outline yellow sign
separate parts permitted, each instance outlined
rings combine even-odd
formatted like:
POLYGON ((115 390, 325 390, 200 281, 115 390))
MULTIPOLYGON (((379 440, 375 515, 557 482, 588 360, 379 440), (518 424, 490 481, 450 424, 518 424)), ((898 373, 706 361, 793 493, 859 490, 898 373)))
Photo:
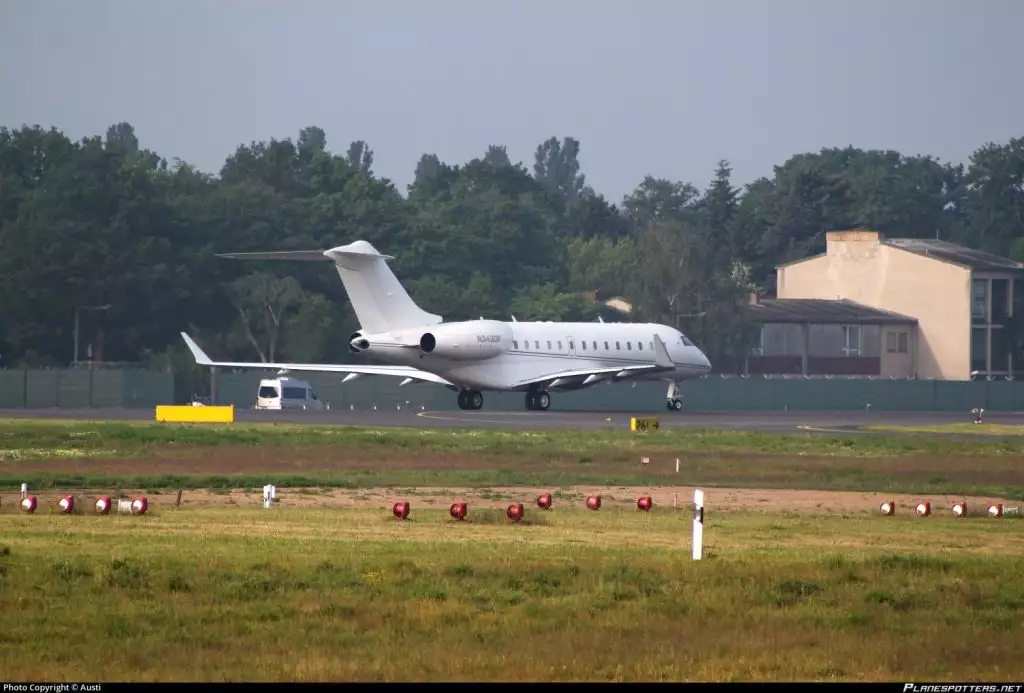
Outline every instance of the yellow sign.
POLYGON ((631 417, 630 422, 630 431, 639 431, 656 430, 660 428, 660 422, 658 418, 645 418, 631 417))
POLYGON ((157 405, 155 412, 155 419, 159 422, 202 423, 232 423, 234 419, 234 405, 224 406, 187 406, 157 405))

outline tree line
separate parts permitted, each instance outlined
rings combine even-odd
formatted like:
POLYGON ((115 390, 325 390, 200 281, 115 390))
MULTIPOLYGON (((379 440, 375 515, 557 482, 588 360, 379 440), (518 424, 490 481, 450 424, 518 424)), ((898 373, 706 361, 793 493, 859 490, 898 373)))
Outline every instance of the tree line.
POLYGON ((66 366, 75 359, 73 333, 78 311, 80 360, 186 367, 191 361, 178 334, 188 330, 210 352, 223 359, 343 362, 348 359, 347 337, 358 327, 340 281, 331 266, 318 263, 242 263, 214 257, 221 252, 327 248, 361 238, 396 258, 391 265, 419 305, 450 320, 484 317, 525 320, 595 320, 606 309, 585 292, 625 297, 635 308, 626 318, 605 312, 604 319, 650 320, 679 326, 720 363, 744 352, 750 333, 740 305, 751 290, 772 294, 776 264, 824 251, 826 230, 863 226, 894 236, 944 239, 1024 260, 1024 137, 979 148, 966 164, 941 163, 931 157, 845 147, 794 155, 766 176, 740 188, 732 184, 729 162, 722 161, 704 191, 687 182, 646 177, 622 201, 611 201, 588 185, 579 163, 580 141, 553 137, 538 144, 532 166, 512 162, 500 144, 463 164, 444 163, 435 154, 422 155, 406 192, 374 173, 371 145, 355 140, 341 153, 331 152, 323 129, 307 126, 295 137, 240 145, 215 176, 141 147, 131 124, 119 122, 100 135, 73 141, 55 127, 0 128, 0 367, 66 366))

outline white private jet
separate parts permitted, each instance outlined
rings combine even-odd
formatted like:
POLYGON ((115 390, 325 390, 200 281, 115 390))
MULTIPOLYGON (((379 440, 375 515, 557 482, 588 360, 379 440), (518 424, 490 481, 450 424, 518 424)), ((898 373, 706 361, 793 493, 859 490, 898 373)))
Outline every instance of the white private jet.
POLYGON ((481 410, 485 391, 524 391, 526 409, 544 411, 551 405, 551 392, 581 389, 603 382, 666 380, 668 384, 666 403, 669 410, 683 409, 676 383, 709 373, 710 361, 685 335, 673 327, 648 323, 603 323, 531 322, 480 320, 447 323, 417 306, 385 262, 395 258, 380 254, 370 243, 360 240, 324 251, 288 251, 220 254, 234 259, 333 261, 362 328, 350 336, 350 349, 388 365, 348 365, 212 361, 186 333, 181 334, 198 364, 215 367, 345 373, 344 383, 364 375, 383 375, 404 378, 402 386, 416 381, 439 383, 458 393, 458 406, 465 410, 481 410))

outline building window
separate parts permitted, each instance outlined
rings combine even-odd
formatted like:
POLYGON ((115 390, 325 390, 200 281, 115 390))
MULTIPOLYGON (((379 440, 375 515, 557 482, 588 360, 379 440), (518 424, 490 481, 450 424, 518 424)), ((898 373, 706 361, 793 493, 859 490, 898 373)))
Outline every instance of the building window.
POLYGON ((994 328, 990 330, 989 338, 991 351, 989 369, 993 372, 1009 372, 1009 356, 1012 349, 1012 335, 1011 331, 1005 328, 994 328))
POLYGON ((908 353, 908 333, 904 331, 887 331, 886 336, 886 349, 887 353, 908 353))
POLYGON ((971 311, 972 321, 976 323, 988 323, 988 279, 973 279, 972 284, 971 311))
POLYGON ((971 338, 971 372, 975 371, 984 372, 988 371, 988 344, 989 330, 985 328, 973 328, 971 338))
POLYGON ((762 355, 764 350, 765 325, 761 325, 757 332, 756 341, 751 349, 751 354, 757 356, 762 355))
POLYGON ((1009 279, 991 279, 991 323, 999 325, 1005 324, 1009 313, 1008 303, 1009 295, 1009 279))
POLYGON ((861 349, 861 327, 858 325, 847 325, 843 327, 844 337, 844 342, 843 353, 847 356, 856 356, 860 355, 861 349))

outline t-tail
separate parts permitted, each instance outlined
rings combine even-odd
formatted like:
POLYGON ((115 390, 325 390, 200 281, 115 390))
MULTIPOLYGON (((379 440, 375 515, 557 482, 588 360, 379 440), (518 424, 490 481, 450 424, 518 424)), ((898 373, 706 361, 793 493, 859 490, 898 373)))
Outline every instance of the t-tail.
POLYGON ((386 263, 394 257, 381 254, 368 241, 358 240, 350 244, 323 251, 284 251, 222 254, 218 256, 237 259, 271 260, 332 261, 343 283, 357 318, 363 331, 371 334, 442 323, 442 317, 422 310, 412 299, 386 263))

